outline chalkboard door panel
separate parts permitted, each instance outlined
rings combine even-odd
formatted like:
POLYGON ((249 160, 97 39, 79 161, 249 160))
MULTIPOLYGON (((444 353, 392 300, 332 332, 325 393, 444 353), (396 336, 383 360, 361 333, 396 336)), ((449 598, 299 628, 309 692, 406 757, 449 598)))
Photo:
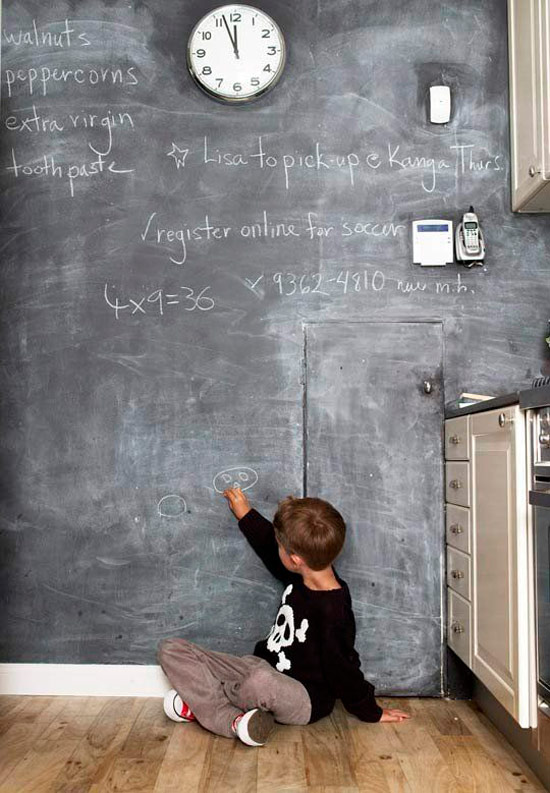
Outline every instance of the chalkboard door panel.
POLYGON ((306 493, 329 499, 342 512, 347 524, 348 534, 345 548, 335 567, 350 586, 357 623, 357 645, 366 675, 382 691, 395 694, 439 695, 442 689, 441 654, 443 514, 441 429, 443 400, 440 387, 442 363, 442 325, 431 321, 309 324, 306 328, 306 493), (431 394, 425 394, 424 380, 432 382, 431 394))

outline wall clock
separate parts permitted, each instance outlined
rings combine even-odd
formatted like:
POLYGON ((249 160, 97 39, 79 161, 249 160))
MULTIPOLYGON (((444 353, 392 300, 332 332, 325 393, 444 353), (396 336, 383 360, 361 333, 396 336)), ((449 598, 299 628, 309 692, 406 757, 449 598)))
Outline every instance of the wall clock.
POLYGON ((190 73, 202 90, 215 99, 233 104, 250 102, 263 95, 277 83, 284 68, 286 54, 284 38, 276 22, 264 11, 248 5, 232 4, 218 7, 207 14, 196 24, 189 38, 187 53, 187 62, 190 73))

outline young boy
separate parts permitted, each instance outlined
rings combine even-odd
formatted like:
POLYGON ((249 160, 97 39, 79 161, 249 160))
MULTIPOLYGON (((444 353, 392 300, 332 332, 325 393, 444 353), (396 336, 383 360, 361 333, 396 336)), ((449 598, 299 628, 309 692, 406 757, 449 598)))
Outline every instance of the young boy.
POLYGON ((345 524, 339 512, 327 502, 316 498, 287 498, 280 503, 272 524, 252 508, 241 489, 227 489, 224 494, 243 534, 269 571, 285 585, 281 605, 269 635, 255 645, 254 655, 240 657, 204 650, 183 639, 169 639, 160 643, 159 662, 174 688, 165 698, 165 713, 176 721, 197 721, 212 732, 228 737, 237 736, 247 745, 259 746, 265 744, 274 723, 305 725, 330 714, 337 698, 341 699, 347 710, 363 721, 400 722, 410 717, 400 710, 384 710, 376 704, 373 686, 364 678, 355 648, 355 622, 348 587, 333 569, 332 564, 344 545, 345 524))

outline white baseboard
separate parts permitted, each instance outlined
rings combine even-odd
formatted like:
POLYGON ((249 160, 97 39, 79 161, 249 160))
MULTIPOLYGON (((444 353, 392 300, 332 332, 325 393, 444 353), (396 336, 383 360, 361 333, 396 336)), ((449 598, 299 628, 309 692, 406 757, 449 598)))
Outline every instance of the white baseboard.
POLYGON ((171 687, 159 665, 109 665, 67 664, 45 664, 5 663, 0 665, 0 695, 48 695, 162 697, 171 687))

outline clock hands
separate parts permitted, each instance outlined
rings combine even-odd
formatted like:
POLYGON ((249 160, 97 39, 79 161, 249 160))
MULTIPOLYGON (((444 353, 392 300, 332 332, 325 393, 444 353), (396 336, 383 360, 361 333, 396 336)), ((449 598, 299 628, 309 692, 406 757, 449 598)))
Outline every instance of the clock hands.
POLYGON ((224 14, 222 17, 224 23, 231 42, 232 44, 236 59, 239 59, 239 54, 237 44, 237 28, 235 24, 234 29, 234 36, 232 36, 231 32, 224 14))

